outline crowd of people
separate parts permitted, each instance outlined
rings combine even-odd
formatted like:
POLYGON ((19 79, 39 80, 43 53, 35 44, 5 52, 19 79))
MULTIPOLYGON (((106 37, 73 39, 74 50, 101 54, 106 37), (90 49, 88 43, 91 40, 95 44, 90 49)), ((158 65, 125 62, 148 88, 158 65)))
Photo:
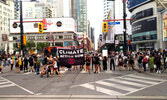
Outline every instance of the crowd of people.
MULTIPOLYGON (((75 65, 67 68, 69 68, 70 71, 73 66, 74 69, 78 69, 78 66, 80 66, 80 70, 84 70, 90 74, 92 69, 94 73, 99 73, 102 71, 107 71, 108 66, 109 66, 109 70, 111 70, 115 71, 117 66, 119 71, 125 70, 128 71, 139 69, 137 70, 140 72, 150 71, 151 73, 155 72, 156 73, 161 73, 165 68, 166 70, 167 62, 167 49, 164 50, 157 50, 159 51, 153 50, 140 51, 134 52, 127 52, 127 54, 123 54, 122 52, 109 52, 109 55, 105 56, 103 56, 99 53, 93 53, 85 55, 85 65, 75 65)), ((60 76, 60 70, 64 70, 64 67, 59 63, 59 59, 58 56, 54 57, 52 55, 48 56, 44 56, 41 54, 33 54, 33 55, 22 57, 19 55, 10 55, 0 56, 0 72, 2 72, 3 66, 8 66, 12 67, 10 68, 11 72, 15 66, 15 69, 18 74, 20 71, 27 72, 35 72, 38 76, 39 74, 44 75, 48 72, 51 73, 48 75, 52 78, 54 74, 58 74, 56 75, 60 76)))

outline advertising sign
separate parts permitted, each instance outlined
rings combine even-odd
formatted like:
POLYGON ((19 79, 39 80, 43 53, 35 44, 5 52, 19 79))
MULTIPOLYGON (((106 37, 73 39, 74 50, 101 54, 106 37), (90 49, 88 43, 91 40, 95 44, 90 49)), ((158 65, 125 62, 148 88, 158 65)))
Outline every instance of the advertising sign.
POLYGON ((84 63, 84 50, 82 49, 58 49, 58 51, 60 63, 62 66, 66 66, 77 65, 83 65, 84 63))
POLYGON ((163 14, 163 41, 167 41, 167 12, 163 14))
POLYGON ((142 33, 143 32, 156 31, 157 29, 157 18, 155 17, 153 18, 151 18, 137 22, 133 24, 132 25, 132 34, 142 33))
POLYGON ((128 0, 127 2, 127 6, 129 10, 130 10, 136 7, 141 5, 150 1, 153 1, 151 0, 128 0))
MULTIPOLYGON (((44 27, 43 33, 48 32, 46 33, 51 32, 76 32, 76 28, 75 21, 73 18, 46 18, 45 20, 43 19, 23 19, 24 33, 38 33, 38 23, 42 23, 44 24, 43 29, 44 27)), ((10 20, 10 33, 20 33, 20 27, 18 27, 14 28, 13 25, 15 23, 17 23, 17 25, 20 25, 20 20, 10 20)))
POLYGON ((131 19, 133 19, 129 22, 133 23, 133 22, 142 18, 149 17, 147 16, 152 16, 153 14, 153 8, 149 8, 149 9, 144 10, 137 13, 133 15, 132 15, 131 19))

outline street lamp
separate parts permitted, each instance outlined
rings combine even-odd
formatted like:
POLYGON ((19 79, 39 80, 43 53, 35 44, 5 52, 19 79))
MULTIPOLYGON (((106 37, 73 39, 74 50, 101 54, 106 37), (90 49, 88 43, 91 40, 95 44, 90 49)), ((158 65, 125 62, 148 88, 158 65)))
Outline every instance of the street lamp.
POLYGON ((126 12, 126 0, 123 0, 123 22, 124 30, 123 28, 124 38, 124 47, 123 50, 125 56, 127 52, 127 48, 126 37, 126 15, 127 17, 126 12))

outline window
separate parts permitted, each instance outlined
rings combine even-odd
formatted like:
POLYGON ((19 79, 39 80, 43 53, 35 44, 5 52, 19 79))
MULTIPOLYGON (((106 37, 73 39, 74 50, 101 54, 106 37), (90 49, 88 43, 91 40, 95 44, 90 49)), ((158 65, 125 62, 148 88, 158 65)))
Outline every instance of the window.
POLYGON ((72 39, 72 35, 66 35, 65 34, 64 39, 72 39))
POLYGON ((63 43, 61 42, 55 42, 55 46, 58 46, 63 47, 63 43))

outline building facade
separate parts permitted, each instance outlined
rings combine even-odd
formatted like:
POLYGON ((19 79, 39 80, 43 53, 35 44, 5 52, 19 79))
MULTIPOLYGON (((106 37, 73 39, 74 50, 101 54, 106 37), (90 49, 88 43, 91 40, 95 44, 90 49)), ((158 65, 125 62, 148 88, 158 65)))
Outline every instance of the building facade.
POLYGON ((87 28, 87 24, 88 26, 87 21, 87 0, 73 0, 75 1, 72 0, 72 3, 75 3, 73 5, 74 7, 72 11, 75 11, 71 13, 75 15, 71 15, 75 17, 74 18, 77 24, 77 31, 79 32, 83 32, 87 34, 88 29, 87 28))
MULTIPOLYGON (((161 5, 158 4, 162 4, 156 1, 152 0, 141 0, 140 2, 134 3, 134 1, 132 0, 128 0, 128 7, 130 12, 131 10, 132 16, 131 24, 132 26, 132 43, 131 41, 134 50, 141 50, 150 49, 154 49, 158 50, 159 48, 163 49, 164 48, 162 39, 163 41, 162 35, 163 37, 162 26, 162 20, 161 11, 165 8, 161 5)), ((161 1, 163 0, 159 0, 161 1)))
POLYGON ((10 20, 10 19, 14 19, 14 8, 13 10, 14 6, 14 2, 4 0, 4 1, 1 0, 0 3, 0 50, 5 50, 7 53, 8 49, 8 41, 9 29, 10 27, 9 28, 10 20))
POLYGON ((113 8, 113 3, 115 2, 112 1, 104 0, 104 19, 107 19, 110 9, 113 8))
MULTIPOLYGON (((50 46, 58 46, 62 47, 75 46, 77 45, 76 25, 76 24, 73 18, 46 18, 45 21, 46 19, 45 24, 43 21, 43 19, 24 19, 25 22, 23 23, 24 27, 24 35, 26 35, 27 39, 26 37, 27 41, 33 40, 37 45, 37 43, 48 42, 50 43, 50 46), (39 34, 38 29, 38 23, 40 23, 40 22, 47 25, 45 29, 43 34, 39 34)), ((14 44, 18 43, 20 40, 20 29, 19 27, 15 28, 12 26, 14 22, 18 24, 19 24, 20 21, 18 20, 10 20, 10 29, 9 46, 9 52, 12 53, 14 52, 14 44)))

